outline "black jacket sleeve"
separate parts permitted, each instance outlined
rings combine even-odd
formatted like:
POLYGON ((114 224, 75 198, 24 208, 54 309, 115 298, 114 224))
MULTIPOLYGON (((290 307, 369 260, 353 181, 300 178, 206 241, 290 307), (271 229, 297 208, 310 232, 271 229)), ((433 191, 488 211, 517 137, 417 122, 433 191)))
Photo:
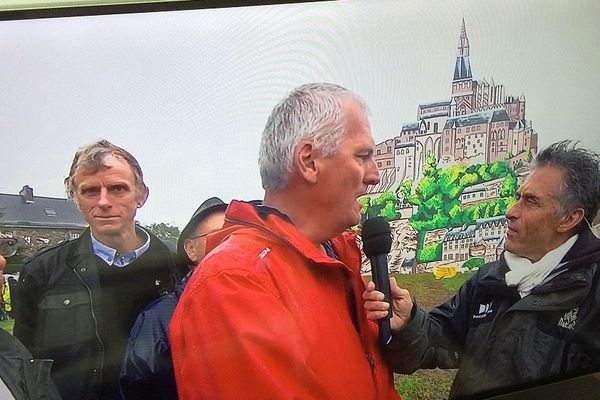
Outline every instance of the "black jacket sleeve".
POLYGON ((34 260, 26 264, 20 274, 19 281, 15 287, 15 291, 12 293, 15 306, 14 311, 15 320, 14 329, 14 334, 34 355, 38 353, 35 347, 35 336, 37 327, 39 304, 45 290, 45 286, 39 276, 40 264, 41 260, 34 260))
POLYGON ((392 342, 386 353, 386 357, 390 366, 394 372, 408 374, 420 369, 444 368, 449 369, 458 367, 458 361, 468 333, 469 319, 469 305, 478 275, 476 274, 464 283, 455 295, 447 301, 428 312, 416 304, 412 310, 413 317, 411 322, 401 330, 393 333, 392 342))

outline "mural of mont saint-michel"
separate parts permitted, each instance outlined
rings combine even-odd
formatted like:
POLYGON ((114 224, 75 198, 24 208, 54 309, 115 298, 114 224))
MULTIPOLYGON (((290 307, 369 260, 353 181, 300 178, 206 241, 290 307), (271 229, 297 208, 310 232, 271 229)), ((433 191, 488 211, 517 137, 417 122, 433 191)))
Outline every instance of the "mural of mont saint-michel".
MULTIPOLYGON (((515 201, 516 190, 529 172, 529 164, 536 153, 538 138, 526 116, 525 96, 516 97, 506 94, 502 84, 476 79, 471 63, 467 30, 463 19, 459 39, 449 99, 417 105, 416 121, 404 123, 396 136, 376 145, 375 160, 380 170, 381 180, 379 184, 368 188, 368 194, 361 198, 363 217, 383 216, 389 219, 394 238, 389 263, 391 272, 409 273, 432 272, 438 277, 451 276, 458 272, 476 268, 486 262, 496 260, 503 249, 507 221, 504 215, 515 201)), ((363 264, 368 272, 369 262, 363 264)))

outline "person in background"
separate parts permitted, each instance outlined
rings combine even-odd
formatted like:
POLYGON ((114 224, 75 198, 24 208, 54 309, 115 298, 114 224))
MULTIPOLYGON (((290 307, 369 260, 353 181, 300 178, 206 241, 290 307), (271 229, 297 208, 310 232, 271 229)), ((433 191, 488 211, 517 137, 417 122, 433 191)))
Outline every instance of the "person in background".
POLYGON ((595 230, 597 238, 598 237, 600 237, 600 212, 598 212, 592 223, 592 228, 595 230))
POLYGON ((168 326, 178 301, 193 269, 206 254, 206 236, 217 231, 222 228, 227 204, 215 196, 202 203, 194 213, 189 221, 182 231, 177 243, 177 253, 178 263, 182 269, 189 271, 173 292, 162 296, 151 303, 140 313, 131 331, 119 381, 122 399, 127 399, 164 400, 177 399, 177 391, 168 336, 168 326))
MULTIPOLYGON (((517 192, 517 202, 507 211, 508 229, 503 252, 499 260, 484 265, 461 287, 452 299, 428 312, 413 301, 408 291, 400 289, 392 279, 393 339, 387 355, 395 372, 410 373, 420 368, 459 368, 449 395, 451 399, 495 390, 499 391, 551 377, 567 376, 600 370, 600 241, 590 223, 597 214, 600 200, 600 155, 563 140, 550 146, 537 155, 531 173, 517 192)), ((383 295, 370 283, 364 295, 364 306, 371 320, 385 316, 390 305, 383 301, 383 295)))
MULTIPOLYGON (((52 360, 46 360, 34 359, 30 352, 26 349, 20 341, 5 330, 0 328, 0 399, 7 400, 60 400, 60 396, 55 386, 50 377, 50 371, 52 364, 52 360)), ((0 281, 4 280, 3 272, 6 264, 5 258, 0 254, 0 281)))
POLYGON ((104 140, 80 148, 76 153, 65 183, 68 197, 74 199, 90 227, 77 239, 63 243, 41 252, 25 262, 14 295, 16 317, 14 333, 36 358, 53 359, 52 378, 65 399, 114 399, 118 394, 118 377, 129 333, 137 315, 150 302, 173 288, 175 269, 174 261, 166 246, 154 235, 136 224, 134 219, 137 211, 147 200, 148 192, 139 163, 129 152, 104 140))
MULTIPOLYGON (((10 318, 11 309, 10 290, 9 283, 2 272, 0 270, 0 320, 9 320, 10 318)), ((3 257, 1 266, 3 270, 6 263, 5 259, 3 257)))
POLYGON ((375 145, 371 133, 365 105, 352 91, 331 84, 308 84, 295 89, 273 110, 262 136, 259 161, 265 197, 263 203, 232 201, 227 210, 224 229, 207 238, 208 253, 192 276, 178 304, 170 326, 170 335, 178 393, 181 399, 342 399, 351 400, 400 399, 393 386, 392 375, 379 355, 376 324, 367 320, 359 299, 365 288, 360 272, 361 253, 356 241, 356 232, 346 231, 360 221, 361 204, 357 198, 366 192, 367 186, 379 183, 379 174, 374 158, 375 145))

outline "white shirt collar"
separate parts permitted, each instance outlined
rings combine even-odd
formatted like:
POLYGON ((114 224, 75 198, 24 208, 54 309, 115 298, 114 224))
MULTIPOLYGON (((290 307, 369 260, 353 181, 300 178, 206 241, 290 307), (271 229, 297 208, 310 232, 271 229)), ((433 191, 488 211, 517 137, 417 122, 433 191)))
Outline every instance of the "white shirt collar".
POLYGON ((117 250, 111 247, 105 245, 96 239, 90 231, 93 250, 95 254, 104 261, 107 265, 119 267, 124 267, 137 259, 149 248, 150 242, 150 235, 142 228, 136 225, 136 234, 144 238, 142 245, 133 251, 127 253, 119 254, 117 250))

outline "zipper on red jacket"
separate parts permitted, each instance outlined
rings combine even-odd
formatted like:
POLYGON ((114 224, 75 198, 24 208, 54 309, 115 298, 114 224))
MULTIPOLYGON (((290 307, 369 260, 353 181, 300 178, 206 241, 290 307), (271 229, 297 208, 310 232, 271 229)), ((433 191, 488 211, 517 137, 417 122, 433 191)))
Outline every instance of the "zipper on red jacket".
POLYGON ((380 399, 380 391, 379 382, 377 378, 376 368, 376 364, 372 354, 370 353, 372 352, 366 352, 366 357, 370 365, 371 369, 371 375, 372 377, 375 394, 375 399, 380 399))
POLYGON ((79 279, 87 290, 90 298, 90 305, 92 317, 94 324, 95 334, 99 343, 100 347, 100 365, 98 373, 98 379, 97 384, 100 385, 102 381, 102 377, 104 358, 104 345, 102 340, 100 337, 98 329, 98 323, 97 318, 95 314, 94 307, 94 301, 91 289, 79 273, 75 267, 73 270, 79 279))
POLYGON ((374 372, 375 368, 376 367, 375 362, 371 353, 369 352, 367 352, 366 355, 366 357, 370 365, 373 372, 374 372))

